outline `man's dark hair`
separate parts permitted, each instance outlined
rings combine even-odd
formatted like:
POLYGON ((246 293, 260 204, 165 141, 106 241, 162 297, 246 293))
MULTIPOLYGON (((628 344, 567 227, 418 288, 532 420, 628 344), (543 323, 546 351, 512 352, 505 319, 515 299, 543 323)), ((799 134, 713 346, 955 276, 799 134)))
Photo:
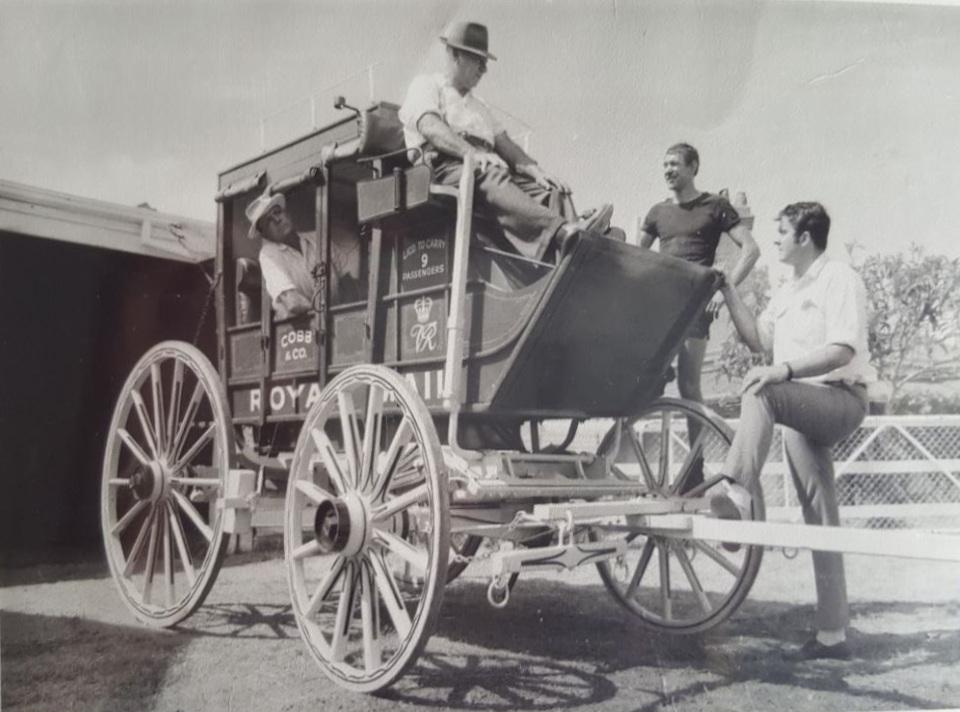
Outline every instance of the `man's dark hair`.
POLYGON ((669 147, 666 152, 668 154, 675 154, 679 155, 683 158, 684 164, 689 166, 695 162, 696 164, 695 174, 698 172, 700 160, 698 152, 696 148, 689 144, 684 142, 680 142, 669 147))
POLYGON ((790 204, 781 210, 777 218, 786 218, 794 228, 797 237, 805 231, 809 233, 815 246, 821 251, 826 249, 831 220, 823 205, 818 202, 808 201, 790 204))

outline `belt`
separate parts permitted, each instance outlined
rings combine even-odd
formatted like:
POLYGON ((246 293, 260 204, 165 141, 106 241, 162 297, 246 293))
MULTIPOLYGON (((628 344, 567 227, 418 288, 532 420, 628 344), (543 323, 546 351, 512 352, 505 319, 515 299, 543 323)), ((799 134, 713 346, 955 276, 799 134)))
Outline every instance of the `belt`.
POLYGON ((841 380, 834 380, 832 381, 824 381, 823 383, 830 386, 851 389, 856 388, 866 390, 867 386, 864 382, 849 382, 841 380))

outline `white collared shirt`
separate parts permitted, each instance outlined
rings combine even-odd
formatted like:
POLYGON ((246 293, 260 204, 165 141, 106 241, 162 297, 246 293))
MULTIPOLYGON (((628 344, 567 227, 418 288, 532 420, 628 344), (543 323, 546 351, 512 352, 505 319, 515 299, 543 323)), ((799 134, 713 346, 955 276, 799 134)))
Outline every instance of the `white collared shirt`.
POLYGON ((427 74, 418 76, 412 81, 403 104, 399 111, 399 118, 403 122, 405 141, 407 148, 421 147, 427 141, 417 128, 418 121, 427 113, 434 113, 444 120, 455 133, 470 135, 483 140, 493 146, 497 135, 503 132, 503 127, 483 100, 471 92, 461 95, 444 74, 427 74))
POLYGON ((279 296, 284 292, 292 289, 303 295, 311 304, 315 287, 310 271, 317 259, 316 232, 307 232, 299 234, 301 253, 282 243, 263 240, 259 256, 259 260, 264 284, 271 298, 278 319, 286 318, 287 314, 278 300, 279 296))
POLYGON ((855 352, 849 363, 826 374, 797 380, 812 382, 840 381, 865 384, 876 381, 876 374, 870 363, 867 335, 866 292, 863 281, 852 267, 821 254, 800 278, 791 278, 777 290, 767 307, 758 318, 757 325, 763 348, 773 353, 774 362, 782 363, 803 357, 829 344, 846 345, 855 352))

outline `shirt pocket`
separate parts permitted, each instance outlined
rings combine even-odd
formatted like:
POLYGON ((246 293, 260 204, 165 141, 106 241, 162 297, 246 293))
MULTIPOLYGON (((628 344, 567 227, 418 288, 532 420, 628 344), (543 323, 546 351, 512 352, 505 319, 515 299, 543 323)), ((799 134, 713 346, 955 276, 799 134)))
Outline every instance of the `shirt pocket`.
POLYGON ((795 340, 808 346, 812 349, 823 345, 825 334, 824 312, 821 306, 814 300, 810 298, 806 298, 793 308, 789 309, 785 315, 786 325, 795 335, 795 340))

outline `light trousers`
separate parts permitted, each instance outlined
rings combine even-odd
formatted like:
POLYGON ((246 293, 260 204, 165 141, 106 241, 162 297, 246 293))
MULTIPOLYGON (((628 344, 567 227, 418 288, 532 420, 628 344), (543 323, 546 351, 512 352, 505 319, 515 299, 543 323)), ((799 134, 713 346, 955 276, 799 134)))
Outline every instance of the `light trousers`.
MULTIPOLYGON (((839 514, 831 452, 832 446, 854 431, 865 418, 867 407, 866 389, 858 386, 822 385, 799 382, 786 382, 766 386, 756 395, 743 395, 740 424, 725 462, 724 472, 747 487, 756 481, 767 458, 775 424, 782 424, 787 465, 797 492, 805 523, 829 526, 839 526, 839 514)), ((849 618, 843 558, 840 553, 813 551, 813 562, 817 593, 816 627, 820 630, 838 630, 846 628, 849 618)))

